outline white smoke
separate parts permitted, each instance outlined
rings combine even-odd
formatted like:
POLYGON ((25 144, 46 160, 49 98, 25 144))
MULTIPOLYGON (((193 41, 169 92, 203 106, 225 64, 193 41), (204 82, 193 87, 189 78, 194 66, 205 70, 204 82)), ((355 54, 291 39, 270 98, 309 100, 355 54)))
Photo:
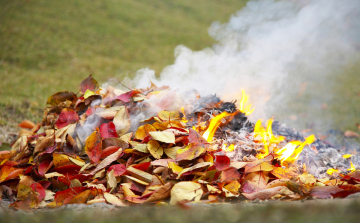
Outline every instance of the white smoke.
MULTIPOLYGON (((286 106, 286 100, 296 97, 301 83, 309 82, 307 91, 312 91, 323 80, 331 90, 332 83, 329 77, 354 59, 354 55, 359 53, 360 45, 360 0, 328 0, 286 1, 264 0, 260 1, 250 1, 244 8, 232 15, 228 23, 224 24, 215 21, 209 29, 209 34, 218 42, 211 48, 207 48, 201 51, 193 51, 184 46, 175 47, 175 63, 165 68, 157 79, 153 70, 141 69, 134 80, 138 87, 148 87, 150 79, 156 84, 179 88, 197 89, 202 95, 215 93, 223 98, 231 100, 241 98, 240 89, 244 89, 250 96, 250 100, 256 108, 254 117, 268 117, 273 114, 274 108, 279 109, 286 106)), ((331 99, 328 95, 326 100, 331 99)), ((316 91, 315 96, 320 93, 316 91)))

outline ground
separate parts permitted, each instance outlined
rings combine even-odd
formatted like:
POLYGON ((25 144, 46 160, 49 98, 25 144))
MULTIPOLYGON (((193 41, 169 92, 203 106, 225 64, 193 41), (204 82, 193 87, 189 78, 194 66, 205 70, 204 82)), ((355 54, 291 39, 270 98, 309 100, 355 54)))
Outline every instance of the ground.
MULTIPOLYGON (((158 75, 165 66, 173 63, 174 48, 181 43, 194 50, 199 50, 212 45, 215 41, 208 36, 207 29, 213 21, 226 22, 231 15, 245 5, 246 0, 227 0, 223 1, 205 0, 192 1, 188 0, 162 1, 126 0, 122 1, 110 0, 90 2, 77 0, 55 1, 40 0, 36 1, 10 0, 12 1, 0 1, 0 111, 0 150, 9 149, 9 144, 19 130, 17 124, 25 118, 39 123, 47 97, 57 92, 67 90, 76 92, 79 83, 91 73, 101 83, 115 77, 119 79, 135 76, 136 70, 145 67, 153 68, 158 75)), ((19 213, 11 217, 4 212, 0 213, 0 222, 16 222, 41 221, 51 218, 53 222, 84 222, 96 219, 98 223, 118 220, 126 222, 155 222, 159 221, 186 222, 216 222, 224 220, 234 221, 258 222, 272 220, 278 222, 332 222, 355 221, 359 216, 360 203, 358 199, 324 201, 288 202, 277 204, 261 204, 201 206, 195 206, 188 210, 177 207, 154 207, 119 209, 109 206, 102 206, 105 210, 112 209, 117 210, 98 215, 96 211, 90 212, 70 212, 73 207, 76 211, 79 206, 67 206, 67 215, 61 214, 63 210, 30 215, 19 213)), ((336 78, 335 96, 332 102, 320 110, 317 115, 328 115, 333 118, 334 126, 343 131, 349 129, 357 132, 356 122, 360 122, 358 113, 360 106, 360 80, 359 76, 360 63, 349 64, 336 78)), ((305 97, 293 102, 289 110, 301 117, 309 99, 305 97)))

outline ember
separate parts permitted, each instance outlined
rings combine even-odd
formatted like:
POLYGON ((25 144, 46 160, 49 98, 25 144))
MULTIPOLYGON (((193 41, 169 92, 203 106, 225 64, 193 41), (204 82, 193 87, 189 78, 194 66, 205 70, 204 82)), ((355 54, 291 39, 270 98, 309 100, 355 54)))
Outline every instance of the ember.
POLYGON ((266 129, 260 119, 255 125, 246 118, 254 109, 246 104, 249 97, 242 90, 242 99, 238 109, 234 102, 224 102, 215 96, 201 97, 194 91, 195 96, 191 103, 183 99, 182 95, 166 87, 158 87, 153 84, 147 89, 134 89, 126 91, 109 86, 105 89, 99 87, 97 81, 90 76, 81 83, 78 94, 66 91, 54 94, 48 99, 42 122, 38 124, 26 125, 30 130, 22 129, 17 140, 13 143, 11 151, 0 151, 0 180, 2 196, 12 201, 11 208, 26 210, 42 207, 57 207, 65 204, 106 202, 118 206, 126 206, 134 204, 183 204, 187 202, 217 202, 240 201, 242 197, 251 200, 279 199, 284 200, 305 199, 309 197, 320 198, 345 197, 353 193, 360 192, 360 175, 351 161, 345 166, 334 168, 337 161, 321 162, 315 160, 326 152, 333 152, 334 156, 345 161, 352 156, 348 154, 341 155, 335 150, 330 148, 326 149, 325 144, 311 135, 305 138, 269 118, 266 129), (312 147, 319 150, 317 156, 312 147))

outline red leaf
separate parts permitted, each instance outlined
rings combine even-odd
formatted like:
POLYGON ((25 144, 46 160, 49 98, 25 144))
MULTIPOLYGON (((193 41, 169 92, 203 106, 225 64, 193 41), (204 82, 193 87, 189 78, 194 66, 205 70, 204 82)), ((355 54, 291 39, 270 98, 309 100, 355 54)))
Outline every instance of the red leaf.
POLYGON ((244 193, 248 193, 248 194, 259 191, 263 190, 264 188, 261 187, 249 181, 245 180, 242 184, 241 189, 244 193))
POLYGON ((115 164, 117 165, 113 165, 109 167, 108 172, 111 172, 109 171, 114 170, 114 176, 119 176, 123 175, 126 171, 126 167, 122 164, 115 164))
POLYGON ((100 134, 102 138, 118 138, 118 134, 117 134, 115 126, 113 122, 108 122, 110 123, 103 123, 100 127, 100 134))
POLYGON ((47 181, 40 181, 37 183, 41 184, 44 189, 47 189, 51 184, 51 182, 47 181))
POLYGON ((99 85, 97 81, 93 78, 92 79, 92 75, 90 75, 90 76, 82 81, 80 85, 80 89, 79 90, 81 94, 84 94, 86 91, 87 90, 95 91, 99 89, 99 85))
POLYGON ((69 175, 77 175, 79 172, 81 168, 80 166, 76 165, 66 165, 68 166, 63 166, 53 169, 52 173, 53 172, 57 172, 64 175, 68 176, 69 175))
POLYGON ((241 177, 241 176, 237 169, 233 167, 229 167, 229 168, 221 172, 220 181, 222 183, 229 183, 235 180, 239 180, 241 177))
POLYGON ((53 165, 52 164, 52 159, 50 158, 51 159, 47 159, 40 163, 38 167, 38 171, 39 175, 43 176, 53 165))
POLYGON ((116 99, 120 100, 126 103, 130 101, 130 98, 136 94, 141 93, 141 91, 137 90, 132 90, 130 91, 120 95, 115 98, 116 99))
POLYGON ((58 129, 68 126, 69 124, 76 123, 79 119, 79 117, 75 110, 74 110, 70 108, 64 108, 61 112, 58 118, 58 119, 55 124, 58 129))
POLYGON ((78 194, 88 188, 86 187, 73 187, 66 190, 57 192, 54 199, 57 204, 65 204, 69 202, 70 202, 70 200, 78 194))
POLYGON ((112 154, 118 151, 120 147, 116 146, 110 146, 108 147, 102 151, 102 153, 100 159, 103 159, 112 154))
POLYGON ((204 138, 196 131, 192 129, 189 129, 189 133, 188 140, 189 138, 189 143, 193 143, 195 145, 201 145, 208 144, 208 143, 205 138, 204 138))
POLYGON ((358 186, 352 185, 343 185, 338 187, 343 190, 338 192, 337 192, 333 194, 332 194, 334 198, 344 198, 351 194, 360 192, 360 188, 356 187, 358 186))
POLYGON ((45 190, 41 184, 37 183, 33 183, 31 186, 32 190, 40 194, 38 196, 39 201, 43 200, 45 198, 46 194, 45 190))
POLYGON ((135 168, 146 172, 148 169, 150 165, 150 162, 146 162, 144 163, 138 164, 131 166, 135 168))
POLYGON ((215 160, 214 163, 217 170, 222 171, 226 169, 230 166, 230 158, 228 156, 224 155, 218 155, 220 156, 215 156, 215 160))

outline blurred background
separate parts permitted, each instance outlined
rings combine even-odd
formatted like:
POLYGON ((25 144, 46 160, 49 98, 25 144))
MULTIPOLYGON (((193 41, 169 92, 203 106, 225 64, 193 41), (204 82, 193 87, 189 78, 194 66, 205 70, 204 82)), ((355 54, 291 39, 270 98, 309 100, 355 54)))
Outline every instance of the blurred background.
MULTIPOLYGON (((229 21, 230 16, 246 5, 247 0, 226 0, 222 1, 210 0, 176 0, 172 1, 156 0, 149 1, 139 0, 111 0, 97 1, 65 0, 61 1, 31 0, 0 0, 0 129, 2 133, 15 130, 18 123, 24 119, 29 119, 36 123, 41 120, 42 110, 46 105, 47 98, 54 93, 67 90, 77 92, 79 83, 90 74, 101 84, 112 78, 121 80, 125 77, 134 77, 137 70, 147 67, 155 71, 157 77, 164 67, 174 63, 174 48, 181 44, 197 52, 216 43, 208 34, 208 29, 215 20, 224 23, 229 21)), ((356 124, 360 121, 359 113, 360 109, 360 59, 356 59, 331 74, 332 82, 337 83, 329 88, 326 81, 319 79, 299 82, 293 92, 295 100, 286 100, 286 105, 273 113, 279 120, 299 128, 321 128, 359 131, 356 124), (331 92, 331 98, 321 94, 316 101, 307 89, 328 88, 324 92, 331 92), (314 125, 315 121, 325 117, 332 122, 328 125, 314 125)))

